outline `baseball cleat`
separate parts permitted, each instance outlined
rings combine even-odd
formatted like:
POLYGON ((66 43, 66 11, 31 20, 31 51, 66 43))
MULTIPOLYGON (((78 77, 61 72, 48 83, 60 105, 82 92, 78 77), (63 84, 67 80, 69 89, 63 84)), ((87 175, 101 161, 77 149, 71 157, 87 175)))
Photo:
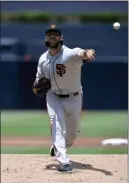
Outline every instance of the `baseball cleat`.
POLYGON ((55 156, 54 149, 54 145, 52 145, 50 149, 50 156, 55 156))
POLYGON ((68 164, 62 164, 59 170, 60 172, 65 173, 72 173, 73 168, 72 167, 70 163, 68 164))

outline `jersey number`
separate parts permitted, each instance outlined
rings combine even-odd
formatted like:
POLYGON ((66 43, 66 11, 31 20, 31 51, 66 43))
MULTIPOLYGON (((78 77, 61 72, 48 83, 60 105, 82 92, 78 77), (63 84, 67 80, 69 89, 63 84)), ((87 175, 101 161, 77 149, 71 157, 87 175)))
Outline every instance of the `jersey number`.
POLYGON ((65 70, 66 67, 62 64, 57 64, 56 67, 56 71, 58 75, 60 75, 61 78, 66 72, 66 68, 65 70))

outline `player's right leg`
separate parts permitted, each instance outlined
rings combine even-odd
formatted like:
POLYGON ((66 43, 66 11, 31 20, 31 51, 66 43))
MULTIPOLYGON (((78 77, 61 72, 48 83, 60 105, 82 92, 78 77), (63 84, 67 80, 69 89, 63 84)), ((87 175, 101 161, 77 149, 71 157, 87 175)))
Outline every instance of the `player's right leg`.
POLYGON ((50 92, 47 95, 47 107, 49 116, 52 123, 52 141, 54 146, 55 156, 55 157, 60 164, 61 166, 62 171, 68 170, 70 173, 70 170, 73 168, 69 167, 70 161, 68 156, 66 152, 66 142, 65 138, 66 134, 65 117, 65 111, 63 106, 60 100, 57 96, 50 92))
MULTIPOLYGON (((55 156, 54 149, 54 145, 52 145, 50 149, 50 156, 55 156)), ((52 122, 50 118, 50 132, 52 138, 52 122)))

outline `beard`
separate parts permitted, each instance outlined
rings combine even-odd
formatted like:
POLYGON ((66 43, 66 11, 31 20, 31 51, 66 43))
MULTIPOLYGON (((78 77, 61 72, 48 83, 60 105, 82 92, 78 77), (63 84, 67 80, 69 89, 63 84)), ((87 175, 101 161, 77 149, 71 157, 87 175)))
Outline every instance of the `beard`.
POLYGON ((51 49, 58 48, 60 45, 60 41, 53 43, 48 42, 48 47, 51 49))

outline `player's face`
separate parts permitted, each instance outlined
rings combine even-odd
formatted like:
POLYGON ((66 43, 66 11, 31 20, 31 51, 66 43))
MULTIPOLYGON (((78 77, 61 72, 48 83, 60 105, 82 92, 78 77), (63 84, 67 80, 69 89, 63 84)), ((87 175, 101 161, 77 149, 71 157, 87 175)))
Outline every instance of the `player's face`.
POLYGON ((57 48, 59 46, 61 38, 60 34, 57 32, 51 32, 47 34, 46 38, 49 43, 49 47, 52 48, 57 48))

